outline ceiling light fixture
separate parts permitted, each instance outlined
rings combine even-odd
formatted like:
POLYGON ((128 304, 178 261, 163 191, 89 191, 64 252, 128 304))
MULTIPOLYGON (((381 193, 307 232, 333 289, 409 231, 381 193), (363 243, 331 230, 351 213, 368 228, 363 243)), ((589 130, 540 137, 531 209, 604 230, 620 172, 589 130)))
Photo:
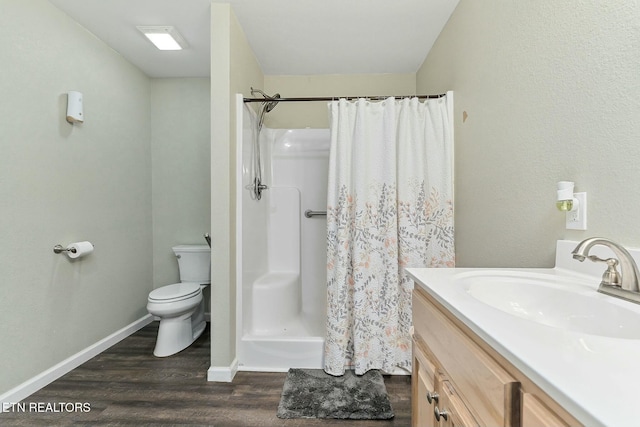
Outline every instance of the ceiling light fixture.
POLYGON ((181 50, 189 46, 188 45, 182 36, 177 31, 173 26, 137 26, 136 28, 140 31, 160 50, 181 50))

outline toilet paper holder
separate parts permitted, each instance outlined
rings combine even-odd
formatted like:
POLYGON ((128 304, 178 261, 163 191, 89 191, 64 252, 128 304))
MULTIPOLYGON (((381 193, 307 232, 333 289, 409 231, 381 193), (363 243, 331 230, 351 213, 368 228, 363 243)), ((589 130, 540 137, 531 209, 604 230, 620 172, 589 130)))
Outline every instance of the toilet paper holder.
MULTIPOLYGON (((59 254, 63 252, 68 252, 75 253, 77 252, 76 248, 72 247, 62 247, 64 246, 57 244, 59 245, 55 245, 53 249, 54 253, 59 254)), ((94 246, 96 245, 91 244, 94 246)))
POLYGON ((74 259, 83 257, 92 253, 94 249, 94 245, 88 241, 83 241, 79 242, 75 242, 70 244, 65 247, 58 245, 54 246, 53 250, 55 254, 65 253, 69 258, 74 259))
POLYGON ((66 248, 59 244, 54 246, 53 251, 54 253, 59 254, 63 252, 69 252, 76 253, 76 249, 74 248, 66 248))

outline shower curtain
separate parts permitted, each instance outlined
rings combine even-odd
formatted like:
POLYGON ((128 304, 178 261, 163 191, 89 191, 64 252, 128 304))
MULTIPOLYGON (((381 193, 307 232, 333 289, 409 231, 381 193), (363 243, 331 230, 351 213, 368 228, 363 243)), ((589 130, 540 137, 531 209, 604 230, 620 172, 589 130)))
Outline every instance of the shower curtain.
POLYGON ((454 267, 453 182, 452 174, 453 136, 452 92, 445 97, 420 102, 417 98, 389 99, 375 103, 362 99, 352 102, 341 99, 330 103, 331 139, 327 214, 327 336, 325 346, 325 372, 334 375, 343 375, 346 365, 351 365, 359 376, 372 368, 390 372, 397 367, 411 369, 411 301, 412 281, 405 275, 405 267, 454 267))

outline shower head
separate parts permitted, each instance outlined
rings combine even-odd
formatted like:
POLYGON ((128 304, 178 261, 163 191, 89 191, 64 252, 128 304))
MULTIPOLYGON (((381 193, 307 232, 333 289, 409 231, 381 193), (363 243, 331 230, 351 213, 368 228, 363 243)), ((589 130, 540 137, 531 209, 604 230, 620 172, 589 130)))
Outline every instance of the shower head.
POLYGON ((277 105, 279 101, 276 100, 280 98, 280 94, 278 93, 277 93, 272 97, 270 97, 271 101, 267 102, 266 105, 266 112, 270 112, 277 105))
POLYGON ((265 100, 263 104, 264 111, 268 113, 273 110, 279 101, 276 101, 282 96, 277 92, 274 96, 270 96, 263 92, 262 90, 251 88, 251 94, 259 93, 265 100))

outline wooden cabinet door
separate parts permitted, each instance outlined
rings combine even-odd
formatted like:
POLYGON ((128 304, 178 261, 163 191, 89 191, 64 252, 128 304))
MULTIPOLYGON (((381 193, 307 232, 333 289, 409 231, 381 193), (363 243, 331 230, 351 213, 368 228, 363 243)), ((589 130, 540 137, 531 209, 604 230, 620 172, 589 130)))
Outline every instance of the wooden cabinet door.
POLYGON ((435 387, 435 367, 421 350, 414 340, 413 347, 413 356, 412 389, 412 427, 435 427, 436 423, 433 410, 435 387))
POLYGON ((452 385, 449 381, 441 381, 438 388, 439 394, 439 402, 434 408, 434 415, 436 412, 439 416, 439 427, 480 427, 479 423, 460 398, 455 391, 452 385))
POLYGON ((570 424, 565 423, 562 419, 549 409, 539 400, 534 395, 527 393, 523 393, 522 405, 522 427, 566 427, 570 424))

